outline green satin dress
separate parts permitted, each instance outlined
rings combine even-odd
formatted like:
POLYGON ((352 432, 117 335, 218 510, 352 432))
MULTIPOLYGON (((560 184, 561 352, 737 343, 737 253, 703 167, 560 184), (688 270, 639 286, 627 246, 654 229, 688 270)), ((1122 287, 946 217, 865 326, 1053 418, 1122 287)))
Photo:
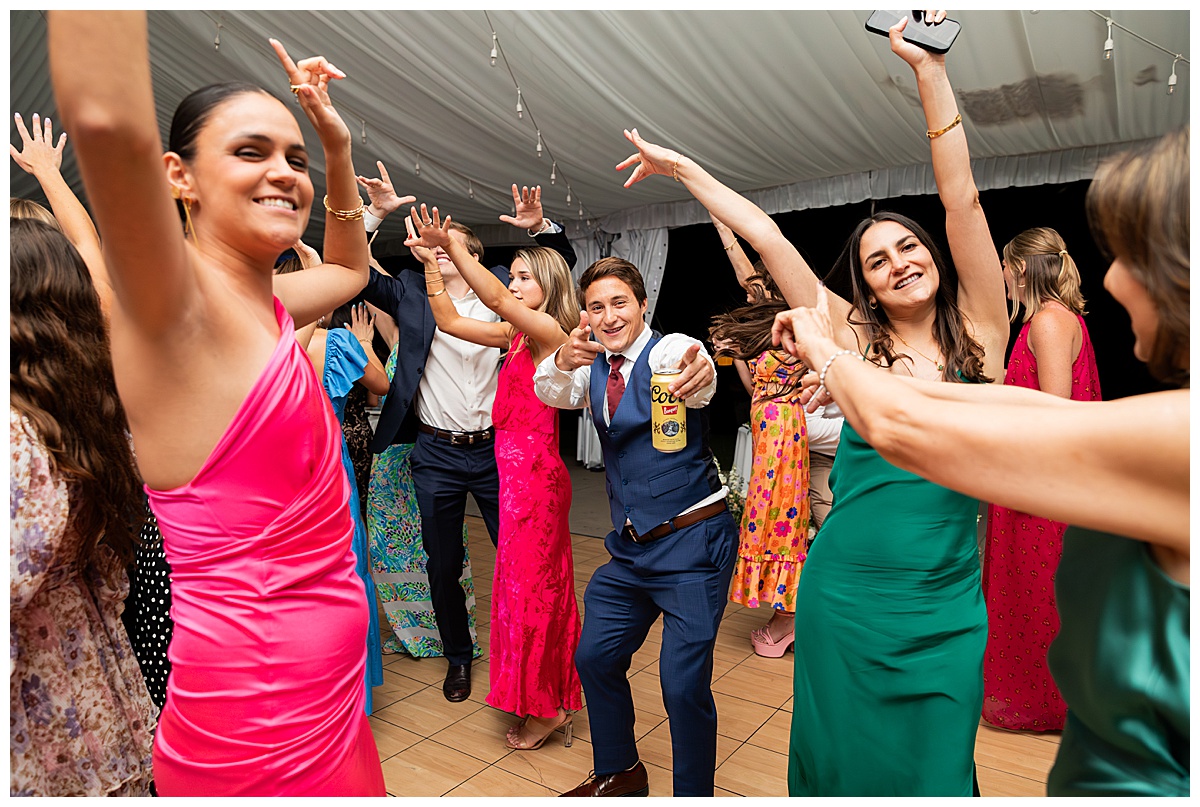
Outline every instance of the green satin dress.
POLYGON ((977 542, 978 501, 894 467, 845 423, 830 480, 835 502, 811 549, 797 589, 794 696, 789 768, 790 796, 972 796, 973 749, 983 698, 982 666, 987 634, 977 542))
POLYGON ((1169 578, 1157 564, 1147 543, 1071 526, 1066 533, 1055 586, 1062 628, 1049 650, 1051 672, 1068 706, 1067 719, 1057 759, 1048 779, 1049 796, 1187 796, 1190 792, 1190 662, 1190 588, 1169 578))

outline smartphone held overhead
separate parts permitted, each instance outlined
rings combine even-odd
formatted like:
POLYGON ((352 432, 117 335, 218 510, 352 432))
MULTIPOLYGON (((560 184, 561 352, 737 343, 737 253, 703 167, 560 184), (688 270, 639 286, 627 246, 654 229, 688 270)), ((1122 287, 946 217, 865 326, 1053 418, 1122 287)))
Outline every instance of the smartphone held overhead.
POLYGON ((872 12, 865 25, 867 30, 885 37, 889 36, 889 29, 899 23, 903 17, 909 17, 909 22, 903 32, 903 38, 909 42, 932 52, 942 54, 947 53, 961 29, 961 25, 956 21, 948 18, 939 23, 925 24, 924 19, 924 12, 919 10, 910 11, 900 10, 877 10, 872 12))

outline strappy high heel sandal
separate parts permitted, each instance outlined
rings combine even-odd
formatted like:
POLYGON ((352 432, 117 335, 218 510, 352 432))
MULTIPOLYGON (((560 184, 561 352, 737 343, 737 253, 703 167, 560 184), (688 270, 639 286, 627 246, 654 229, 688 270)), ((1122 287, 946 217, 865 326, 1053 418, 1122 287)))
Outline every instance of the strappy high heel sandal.
POLYGON ((521 730, 526 728, 529 717, 523 718, 519 724, 511 729, 506 737, 505 745, 513 750, 524 751, 531 751, 539 749, 554 732, 561 729, 565 734, 564 747, 570 747, 573 742, 573 731, 572 712, 567 711, 559 722, 551 727, 533 743, 528 745, 519 745, 514 743, 514 737, 519 737, 521 730))
POLYGON ((773 641, 766 626, 751 631, 751 641, 756 654, 764 657, 777 658, 784 656, 788 649, 794 645, 794 628, 777 641, 773 641))

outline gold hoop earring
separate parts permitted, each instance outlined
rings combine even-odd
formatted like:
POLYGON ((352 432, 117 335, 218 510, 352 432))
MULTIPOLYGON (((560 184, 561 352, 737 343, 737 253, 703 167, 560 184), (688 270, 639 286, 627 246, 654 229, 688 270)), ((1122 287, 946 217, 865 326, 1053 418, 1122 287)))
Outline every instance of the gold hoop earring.
POLYGON ((869 299, 869 306, 872 310, 876 309, 878 305, 877 300, 873 299, 869 299))

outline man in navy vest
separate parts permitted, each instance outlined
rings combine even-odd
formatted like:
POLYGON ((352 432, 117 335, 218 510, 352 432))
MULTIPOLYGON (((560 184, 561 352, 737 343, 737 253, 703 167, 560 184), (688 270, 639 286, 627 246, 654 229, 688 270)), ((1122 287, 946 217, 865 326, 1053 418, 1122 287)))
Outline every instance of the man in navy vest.
MULTIPOLYGON (((437 330, 421 272, 402 271, 396 278, 372 269, 362 297, 394 318, 401 335, 396 367, 370 448, 376 454, 397 443, 415 443, 411 456, 412 475, 422 522, 422 543, 428 557, 427 570, 431 598, 448 668, 443 684, 444 697, 453 703, 470 697, 473 646, 465 597, 459 582, 464 562, 463 527, 467 492, 475 499, 494 545, 497 541, 499 492, 491 412, 497 385, 500 351, 452 337, 437 330)), ((539 187, 519 189, 512 185, 515 216, 501 215, 500 220, 525 230, 539 245, 557 250, 571 267, 577 259, 561 226, 543 217, 539 187)), ((460 315, 485 321, 499 321, 482 303, 442 250, 437 250, 445 288, 460 315)), ((372 200, 364 218, 368 232, 373 231, 384 217, 414 198, 397 196, 382 163, 378 163, 380 179, 358 178, 372 200)), ((478 260, 484 247, 469 228, 452 221, 452 235, 478 260)), ((507 285, 509 269, 497 265, 490 270, 507 285)))
POLYGON ((634 265, 619 258, 604 258, 589 267, 580 280, 586 309, 569 342, 541 363, 534 376, 538 398, 552 406, 578 409, 589 403, 603 449, 613 528, 604 541, 612 559, 593 574, 585 594, 585 618, 575 661, 586 694, 593 749, 595 775, 564 796, 648 796, 647 772, 638 755, 634 734, 634 708, 627 675, 631 660, 660 613, 664 620, 659 674, 672 734, 675 796, 713 796, 716 759, 717 715, 711 689, 714 642, 727 599, 739 532, 725 505, 725 495, 707 441, 707 418, 703 410, 716 390, 714 364, 698 341, 678 333, 662 337, 644 324, 647 301, 642 277, 634 265), (684 368, 669 389, 686 403, 688 445, 677 453, 661 453, 652 446, 650 380, 653 370, 684 368))

